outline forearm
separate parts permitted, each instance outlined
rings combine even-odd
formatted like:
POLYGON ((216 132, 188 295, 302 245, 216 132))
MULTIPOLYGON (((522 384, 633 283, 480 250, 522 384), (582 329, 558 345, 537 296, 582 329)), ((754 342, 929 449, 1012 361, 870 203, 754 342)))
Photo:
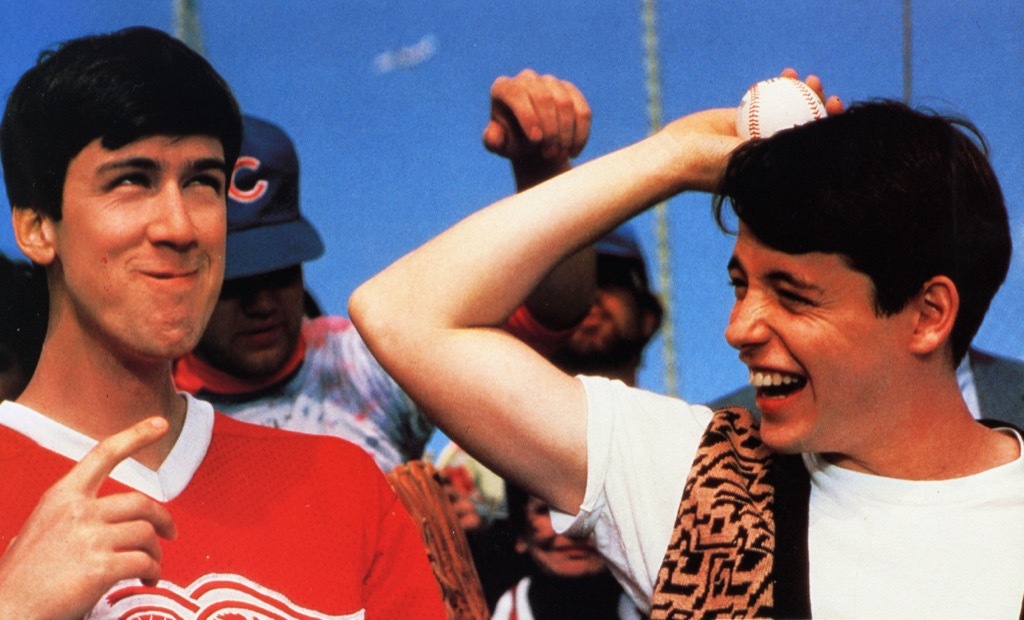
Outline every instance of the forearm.
MULTIPOLYGON (((538 284, 523 303, 532 315, 548 329, 561 330, 574 326, 586 313, 593 302, 596 292, 596 255, 593 246, 586 246, 556 265, 538 284)), ((516 184, 516 192, 522 192, 570 170, 572 166, 568 158, 552 160, 541 157, 530 157, 512 160, 511 165, 516 184)))
POLYGON ((400 321, 425 320, 438 327, 474 327, 499 324, 529 294, 545 274, 562 259, 599 238, 603 234, 647 207, 690 186, 703 189, 705 170, 680 171, 677 147, 659 135, 580 166, 536 187, 503 200, 471 216, 402 259, 361 287, 353 297, 353 319, 373 319, 377 312, 363 311, 365 304, 380 305, 380 311, 400 321), (454 274, 453 278, 439 279, 436 274, 454 274))
POLYGON ((499 325, 528 295, 553 266, 648 206, 685 189, 711 189, 733 142, 712 144, 661 134, 583 165, 530 190, 505 199, 473 215, 405 257, 356 290, 350 303, 350 315, 380 363, 453 439, 498 473, 510 477, 562 510, 575 511, 586 486, 586 403, 582 387, 510 336, 488 327, 499 325))

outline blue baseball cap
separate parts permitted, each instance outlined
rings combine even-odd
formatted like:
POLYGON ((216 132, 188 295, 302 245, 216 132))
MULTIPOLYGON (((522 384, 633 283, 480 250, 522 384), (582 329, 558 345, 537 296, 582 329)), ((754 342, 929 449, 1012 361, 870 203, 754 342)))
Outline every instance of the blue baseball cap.
POLYGON ((267 121, 247 115, 244 119, 244 133, 240 156, 235 164, 228 192, 225 280, 262 274, 294 266, 319 257, 324 253, 324 245, 318 232, 302 215, 299 208, 299 163, 293 142, 281 128, 267 121))
POLYGON ((598 257, 598 283, 623 280, 637 290, 648 291, 649 287, 646 263, 638 238, 632 225, 628 221, 608 233, 595 243, 595 250, 598 257))

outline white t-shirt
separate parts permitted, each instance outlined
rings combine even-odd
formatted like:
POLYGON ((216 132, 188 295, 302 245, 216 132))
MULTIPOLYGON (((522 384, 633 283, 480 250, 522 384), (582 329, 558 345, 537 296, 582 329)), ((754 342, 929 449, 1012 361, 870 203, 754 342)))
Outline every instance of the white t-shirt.
MULTIPOLYGON (((914 482, 863 474, 833 466, 816 455, 803 456, 811 476, 808 542, 812 614, 817 617, 1018 617, 1024 595, 1024 458, 972 476, 943 481, 914 482)), ((666 552, 688 472, 711 414, 711 410, 600 378, 581 378, 588 398, 588 480, 585 498, 577 516, 552 512, 555 531, 591 534, 622 586, 643 611, 648 611, 660 564, 666 552)))

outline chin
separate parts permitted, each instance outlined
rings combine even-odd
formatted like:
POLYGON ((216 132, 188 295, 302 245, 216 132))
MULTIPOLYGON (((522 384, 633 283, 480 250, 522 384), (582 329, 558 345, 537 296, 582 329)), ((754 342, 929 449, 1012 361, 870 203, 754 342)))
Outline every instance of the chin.
POLYGON ((237 367, 239 377, 254 381, 261 381, 269 379, 282 370, 288 359, 287 355, 279 354, 269 356, 265 355, 254 355, 238 360, 237 367))
POLYGON ((760 435, 763 442, 771 451, 780 454, 795 454, 807 451, 807 439, 804 433, 800 433, 795 429, 775 424, 762 422, 760 435))

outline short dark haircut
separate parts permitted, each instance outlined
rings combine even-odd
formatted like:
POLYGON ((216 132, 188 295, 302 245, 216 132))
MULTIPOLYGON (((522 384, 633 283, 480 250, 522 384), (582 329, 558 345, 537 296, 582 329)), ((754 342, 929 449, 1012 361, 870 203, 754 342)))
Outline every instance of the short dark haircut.
POLYGON ((960 309, 950 338, 954 364, 964 356, 1008 270, 1012 245, 1007 213, 999 183, 989 163, 986 143, 977 128, 966 120, 917 111, 895 101, 873 101, 852 106, 847 112, 742 145, 731 157, 715 202, 715 217, 724 230, 723 202, 727 197, 736 215, 763 244, 790 254, 821 252, 842 255, 851 267, 873 280, 876 312, 883 317, 902 311, 929 278, 943 274, 952 280, 960 295, 960 309))
POLYGON ((41 54, 36 65, 23 75, 9 97, 0 130, 0 151, 9 200, 12 207, 30 207, 60 221, 64 181, 70 161, 92 141, 100 137, 104 148, 114 150, 146 136, 164 134, 173 136, 204 135, 220 139, 229 169, 237 158, 242 136, 241 112, 227 84, 202 56, 167 34, 151 28, 135 27, 108 34, 73 39, 41 54))

